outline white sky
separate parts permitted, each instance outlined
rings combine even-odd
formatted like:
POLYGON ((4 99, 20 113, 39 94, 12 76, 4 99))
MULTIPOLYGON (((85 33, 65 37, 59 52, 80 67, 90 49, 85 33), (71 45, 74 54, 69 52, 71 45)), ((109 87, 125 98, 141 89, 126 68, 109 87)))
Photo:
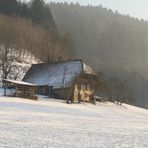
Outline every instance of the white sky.
MULTIPOLYGON (((102 4, 104 8, 105 7, 110 8, 115 11, 116 10, 118 10, 120 13, 125 14, 129 14, 131 16, 138 17, 140 19, 142 18, 148 20, 148 0, 44 0, 47 2, 63 2, 65 1, 69 3, 71 2, 75 3, 78 2, 83 5, 88 5, 86 4, 94 5, 98 5, 102 4)), ((31 1, 29 0, 24 0, 27 1, 31 1)))

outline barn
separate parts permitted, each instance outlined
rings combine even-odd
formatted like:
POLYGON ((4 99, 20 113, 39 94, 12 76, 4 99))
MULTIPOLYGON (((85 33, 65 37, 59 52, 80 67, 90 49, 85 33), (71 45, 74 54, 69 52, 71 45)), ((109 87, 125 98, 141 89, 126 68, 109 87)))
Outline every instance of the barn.
POLYGON ((37 98, 35 94, 36 94, 36 92, 37 86, 33 84, 21 81, 11 80, 7 79, 3 79, 4 93, 5 96, 12 96, 26 98, 36 100, 37 98), (7 92, 8 90, 8 94, 7 92))
POLYGON ((94 101, 95 86, 97 82, 97 78, 98 76, 97 74, 91 67, 86 64, 81 60, 69 60, 71 61, 66 61, 51 63, 47 63, 33 64, 24 77, 22 81, 33 84, 37 86, 37 94, 44 95, 54 96, 56 98, 67 99, 67 101, 75 102, 79 102, 83 101, 86 102, 90 102, 94 101))

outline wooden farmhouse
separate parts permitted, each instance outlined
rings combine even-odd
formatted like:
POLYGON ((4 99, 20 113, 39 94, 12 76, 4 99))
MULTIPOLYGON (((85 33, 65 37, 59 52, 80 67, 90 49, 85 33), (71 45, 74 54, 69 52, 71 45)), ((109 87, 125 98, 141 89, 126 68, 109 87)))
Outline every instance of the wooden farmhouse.
POLYGON ((33 64, 26 74, 22 81, 33 84, 37 86, 37 94, 44 95, 52 96, 56 98, 65 99, 67 99, 67 101, 76 102, 86 101, 87 102, 93 102, 94 100, 95 87, 98 79, 97 80, 98 76, 97 73, 89 66, 85 64, 82 60, 74 60, 70 61, 66 61, 54 63, 49 63, 33 64))

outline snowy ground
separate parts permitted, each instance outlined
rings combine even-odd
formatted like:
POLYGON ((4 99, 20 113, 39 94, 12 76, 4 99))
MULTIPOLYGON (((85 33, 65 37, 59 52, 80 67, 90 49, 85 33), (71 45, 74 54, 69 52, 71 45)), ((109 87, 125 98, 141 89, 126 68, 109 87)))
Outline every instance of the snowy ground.
POLYGON ((128 105, 124 104, 124 107, 109 103, 98 103, 96 106, 91 104, 82 104, 80 105, 76 104, 68 105, 61 101, 51 99, 47 101, 43 100, 37 101, 33 101, 25 99, 17 98, 11 98, 0 96, 0 148, 148 148, 148 110, 143 109, 128 105))

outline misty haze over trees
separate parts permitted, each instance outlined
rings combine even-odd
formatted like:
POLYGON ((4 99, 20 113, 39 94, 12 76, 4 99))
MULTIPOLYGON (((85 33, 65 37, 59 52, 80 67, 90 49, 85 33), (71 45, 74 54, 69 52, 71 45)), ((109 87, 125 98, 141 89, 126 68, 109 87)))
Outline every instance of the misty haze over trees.
MULTIPOLYGON (((0 66, 2 71, 7 71, 6 67, 10 64, 10 68, 17 68, 12 64, 11 59, 16 59, 12 62, 18 61, 18 57, 14 57, 14 53, 19 52, 20 55, 25 54, 26 51, 30 53, 44 62, 54 62, 72 58, 72 57, 85 59, 84 60, 98 71, 102 71, 105 76, 105 84, 100 89, 101 92, 105 92, 111 101, 116 96, 124 98, 126 102, 145 107, 148 107, 148 71, 147 67, 148 59, 148 45, 147 41, 148 37, 148 23, 142 20, 135 19, 128 16, 125 16, 107 9, 100 6, 96 7, 92 6, 80 6, 79 4, 55 3, 46 4, 43 0, 33 0, 28 3, 21 2, 16 0, 0 0, 0 43, 1 59, 0 66)), ((4 74, 2 78, 8 78, 4 74)), ((9 70, 13 73, 13 71, 9 70)))
MULTIPOLYGON (((74 50, 73 52, 76 56, 81 57, 98 70, 102 70, 105 74, 106 77, 111 84, 118 80, 124 82, 128 90, 129 97, 134 99, 138 105, 144 106, 148 105, 148 70, 147 66, 148 60, 148 23, 142 20, 134 19, 129 16, 125 16, 111 10, 106 9, 101 6, 96 7, 92 6, 81 6, 77 3, 68 5, 65 1, 65 3, 50 3, 49 7, 50 7, 56 24, 58 29, 61 33, 68 32, 72 35, 74 44, 74 50)), ((125 97, 128 94, 124 93, 125 97)))

